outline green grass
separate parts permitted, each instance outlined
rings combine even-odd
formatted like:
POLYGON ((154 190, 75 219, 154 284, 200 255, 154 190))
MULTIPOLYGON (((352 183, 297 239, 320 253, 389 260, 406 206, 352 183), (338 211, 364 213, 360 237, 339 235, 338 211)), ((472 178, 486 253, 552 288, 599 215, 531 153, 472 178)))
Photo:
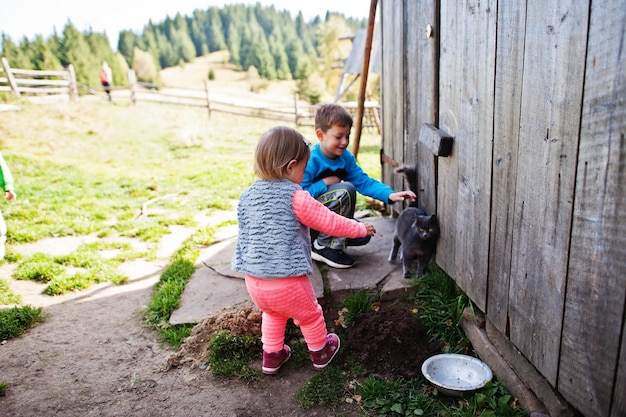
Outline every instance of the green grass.
POLYGON ((472 306, 469 298, 461 291, 453 280, 440 268, 436 267, 431 269, 428 273, 416 281, 416 292, 414 298, 414 302, 417 307, 420 320, 425 325, 432 340, 444 346, 443 353, 466 353, 471 349, 471 344, 461 327, 464 309, 472 306))
POLYGON ((35 324, 45 320, 45 316, 42 312, 42 308, 34 308, 30 306, 24 306, 22 307, 15 307, 10 309, 0 310, 0 341, 16 337, 21 335, 29 328, 35 324))
POLYGON ((223 377, 236 377, 248 381, 260 379, 261 374, 258 369, 251 366, 251 362, 255 359, 259 357, 262 350, 262 345, 260 337, 256 336, 236 336, 226 332, 222 332, 210 339, 209 346, 209 353, 208 358, 210 365, 211 373, 216 376, 223 377))
POLYGON ((196 261, 202 247, 210 245, 214 242, 214 234, 216 229, 211 226, 198 230, 182 244, 181 248, 172 256, 169 264, 161 275, 159 281, 155 286, 151 301, 146 308, 143 315, 145 323, 159 332, 163 340, 172 346, 179 347, 184 339, 190 335, 193 325, 169 325, 170 314, 178 307, 181 295, 187 283, 195 270, 196 261))
POLYGON ((360 291, 354 291, 343 299, 340 304, 342 309, 339 312, 339 321, 343 327, 348 327, 352 326, 359 315, 372 311, 374 304, 376 298, 372 295, 371 291, 365 290, 360 291))
POLYGON ((6 280, 0 278, 0 305, 19 304, 23 301, 21 295, 15 293, 11 290, 9 285, 6 280))
POLYGON ((347 384, 348 380, 346 373, 333 366, 330 366, 318 372, 298 390, 296 397, 303 408, 310 408, 317 405, 335 405, 341 403, 344 397, 344 388, 347 384))

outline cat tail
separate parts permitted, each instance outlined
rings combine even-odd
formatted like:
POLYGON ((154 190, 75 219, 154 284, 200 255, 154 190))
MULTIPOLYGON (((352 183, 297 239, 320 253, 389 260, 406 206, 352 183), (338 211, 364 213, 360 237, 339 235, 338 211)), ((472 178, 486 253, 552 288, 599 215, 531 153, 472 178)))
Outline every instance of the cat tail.
MULTIPOLYGON (((417 173, 417 169, 415 165, 402 165, 395 169, 395 172, 403 175, 409 187, 409 190, 414 192, 417 196, 418 194, 417 173)), ((419 207, 417 200, 410 203, 408 207, 419 207)))

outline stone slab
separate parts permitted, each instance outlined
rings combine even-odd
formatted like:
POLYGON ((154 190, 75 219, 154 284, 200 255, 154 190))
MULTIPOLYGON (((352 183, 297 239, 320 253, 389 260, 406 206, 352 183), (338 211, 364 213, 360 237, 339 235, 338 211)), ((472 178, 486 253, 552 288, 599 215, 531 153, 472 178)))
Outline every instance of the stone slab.
MULTIPOLYGON (((236 243, 237 233, 237 226, 228 226, 219 229, 215 236, 218 242, 204 249, 198 257, 198 268, 189 280, 181 297, 179 306, 170 316, 170 325, 198 323, 217 310, 228 307, 250 300, 245 285, 243 274, 231 270, 230 266, 236 243)), ((333 269, 314 261, 314 272, 309 277, 313 285, 316 295, 321 300, 324 296, 324 284, 320 267, 326 271, 331 292, 335 295, 345 292, 379 288, 382 299, 387 300, 401 297, 411 290, 411 282, 402 278, 402 265, 389 263, 387 259, 391 246, 396 219, 382 218, 366 218, 361 220, 375 225, 377 233, 368 244, 362 247, 350 247, 349 252, 357 261, 355 267, 347 269, 333 269)))
MULTIPOLYGON (((231 270, 231 262, 236 243, 237 226, 228 226, 219 230, 215 236, 219 241, 201 251, 198 260, 199 267, 193 274, 186 286, 181 297, 178 308, 172 312, 169 323, 173 325, 193 323, 198 323, 217 310, 235 305, 250 299, 245 285, 244 274, 231 270)), ((324 286, 322 276, 318 268, 314 266, 314 271, 309 277, 312 283, 317 297, 322 299, 324 292, 324 286)))
POLYGON ((365 218, 360 221, 373 224, 377 232, 366 246, 358 247, 349 247, 346 251, 356 260, 356 265, 348 269, 340 269, 328 268, 328 277, 331 293, 347 292, 364 289, 374 289, 383 284, 394 270, 398 269, 399 265, 386 261, 391 248, 396 219, 384 218, 365 218))

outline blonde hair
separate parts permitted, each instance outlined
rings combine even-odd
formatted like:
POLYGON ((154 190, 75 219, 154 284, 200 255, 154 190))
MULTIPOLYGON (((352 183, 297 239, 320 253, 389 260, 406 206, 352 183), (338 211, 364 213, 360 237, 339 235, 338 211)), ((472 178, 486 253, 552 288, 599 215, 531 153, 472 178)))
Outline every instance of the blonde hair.
POLYGON ((255 153, 255 158, 254 171, 257 176, 263 179, 280 179, 284 178, 289 162, 293 160, 300 161, 310 156, 310 142, 299 132, 292 128, 284 126, 278 126, 269 130, 262 135, 257 145, 255 153))
POLYGON ((333 103, 331 104, 324 104, 316 111, 315 120, 315 130, 319 129, 325 133, 335 125, 342 127, 348 127, 352 128, 353 124, 353 119, 351 115, 343 106, 333 103))

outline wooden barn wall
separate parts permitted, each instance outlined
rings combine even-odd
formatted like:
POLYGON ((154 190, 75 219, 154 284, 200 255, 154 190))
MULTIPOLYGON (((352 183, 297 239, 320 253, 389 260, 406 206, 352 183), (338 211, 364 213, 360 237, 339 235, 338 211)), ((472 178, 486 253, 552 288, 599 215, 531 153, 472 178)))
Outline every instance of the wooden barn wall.
MULTIPOLYGON (((397 92, 404 91, 404 69, 406 65, 404 50, 404 31, 397 29, 404 26, 404 6, 402 1, 380 1, 378 6, 382 15, 386 16, 384 22, 381 21, 382 49, 388 48, 395 54, 391 58, 382 60, 381 72, 388 75, 381 80, 381 103, 385 113, 383 119, 381 132, 383 137, 389 138, 383 146, 383 151, 394 160, 402 162, 404 155, 404 116, 406 95, 397 92)), ((394 167, 388 164, 383 164, 381 175, 383 180, 395 190, 404 189, 403 178, 394 172, 394 167)))
POLYGON ((493 148, 493 127, 495 52, 497 5, 495 0, 472 3, 457 1, 442 1, 440 9, 439 127, 455 137, 452 155, 446 158, 439 158, 437 213, 440 221, 441 233, 437 251, 437 262, 473 300, 482 311, 486 311, 491 189, 491 164, 493 148))
POLYGON ((426 123, 437 124, 438 86, 438 43, 435 34, 437 30, 438 14, 435 2, 426 0, 404 0, 404 25, 414 25, 424 30, 405 33, 406 57, 405 88, 406 103, 404 141, 404 156, 401 160, 404 164, 417 166, 418 201, 420 205, 428 213, 436 213, 436 178, 432 174, 436 169, 436 158, 430 150, 418 141, 421 127, 426 123))
POLYGON ((584 69, 588 14, 589 5, 577 0, 564 0, 551 4, 540 1, 527 1, 522 88, 514 220, 512 233, 513 239, 509 302, 510 339, 547 379, 552 385, 556 385, 570 236, 584 69))
MULTIPOLYGON (((569 403, 586 416, 626 416, 626 305, 626 10, 622 0, 493 1, 447 0, 435 1, 379 0, 379 14, 383 31, 382 114, 384 150, 399 162, 419 164, 420 204, 437 211, 443 232, 437 250, 437 262, 486 314, 490 323, 501 332, 569 403), (423 123, 433 123, 455 137, 452 155, 433 159, 417 140, 423 123), (429 23, 433 29, 435 39, 427 38, 429 23)), ((387 164, 382 179, 395 188, 402 186, 400 177, 387 164)))
POLYGON ((626 343, 624 332, 624 299, 626 292, 626 53, 625 39, 626 8, 622 0, 592 1, 589 25, 588 49, 581 119, 580 143, 575 188, 575 196, 569 265, 558 376, 558 389, 565 393, 568 400, 588 416, 626 416, 626 343))
POLYGON ((502 333, 507 335, 511 262, 513 239, 513 226, 516 188, 517 160, 517 151, 519 144, 519 135, 522 81, 524 57, 524 51, 526 8, 525 3, 505 1, 498 4, 498 17, 495 88, 494 124, 494 148, 492 164, 491 234, 490 238, 489 273, 487 301, 489 318, 493 325, 502 333))

